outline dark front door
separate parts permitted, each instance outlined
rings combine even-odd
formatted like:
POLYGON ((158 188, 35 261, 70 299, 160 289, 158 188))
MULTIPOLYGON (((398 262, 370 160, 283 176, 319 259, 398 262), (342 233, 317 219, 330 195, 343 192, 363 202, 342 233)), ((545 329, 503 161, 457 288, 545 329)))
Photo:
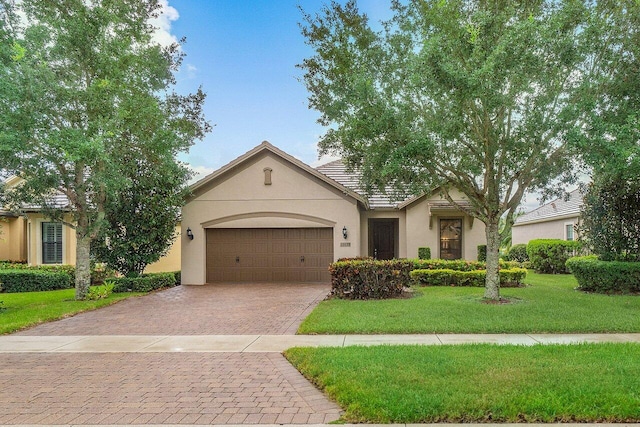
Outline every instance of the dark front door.
POLYGON ((462 219, 459 218, 455 219, 440 219, 440 258, 448 260, 462 259, 462 219))
POLYGON ((392 259, 397 257, 396 250, 397 219, 372 219, 370 222, 370 256, 371 256, 377 259, 385 260, 392 259))

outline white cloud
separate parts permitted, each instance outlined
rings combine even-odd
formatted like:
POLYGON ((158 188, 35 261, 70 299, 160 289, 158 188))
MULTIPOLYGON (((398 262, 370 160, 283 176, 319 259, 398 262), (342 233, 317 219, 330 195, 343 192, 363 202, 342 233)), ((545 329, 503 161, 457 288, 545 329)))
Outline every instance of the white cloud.
POLYGON ((179 13, 174 7, 170 6, 168 0, 158 0, 161 6, 158 17, 154 18, 149 21, 156 29, 152 37, 153 41, 163 46, 167 46, 178 42, 177 37, 171 33, 171 28, 172 22, 177 20, 179 17, 179 13))
POLYGON ((191 64, 186 64, 186 68, 187 76, 189 79, 194 79, 196 76, 198 69, 197 67, 191 64))
POLYGON ((190 185, 196 182, 210 174, 214 171, 214 169, 203 166, 196 166, 188 165, 188 166, 194 173, 193 177, 188 181, 190 185))

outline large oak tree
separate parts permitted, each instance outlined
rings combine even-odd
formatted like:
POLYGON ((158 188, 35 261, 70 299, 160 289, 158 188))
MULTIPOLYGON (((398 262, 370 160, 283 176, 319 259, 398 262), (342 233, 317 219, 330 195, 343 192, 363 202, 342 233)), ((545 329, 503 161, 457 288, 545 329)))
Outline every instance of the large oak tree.
MULTIPOLYGON (((23 0, 18 4, 25 18, 19 20, 9 13, 13 0, 0 0, 0 12, 4 21, 2 28, 10 28, 10 37, 4 36, 0 54, 10 49, 10 61, 4 61, 0 91, 0 167, 24 178, 24 183, 5 197, 16 204, 28 202, 40 205, 48 216, 63 221, 74 228, 77 240, 76 256, 76 298, 84 299, 90 283, 90 245, 105 225, 105 207, 130 185, 132 159, 169 158, 174 161, 177 153, 186 149, 210 129, 201 112, 205 95, 199 89, 195 94, 179 95, 172 90, 183 56, 178 43, 164 48, 153 41, 154 29, 149 20, 158 14, 160 6, 156 0, 23 0), (63 194, 68 200, 68 218, 52 202, 52 192, 63 194)), ((162 163, 146 162, 152 167, 162 168, 162 163)))
POLYGON ((486 224, 487 268, 485 298, 499 300, 498 253, 501 239, 509 233, 518 207, 527 191, 549 191, 575 179, 572 148, 583 135, 592 104, 583 101, 602 96, 602 81, 612 78, 610 70, 600 64, 601 57, 620 54, 606 48, 610 29, 604 24, 611 11, 592 1, 412 0, 392 3, 393 17, 375 30, 353 0, 344 5, 334 2, 315 15, 305 14, 302 32, 315 54, 303 62, 304 81, 310 93, 310 106, 321 113, 319 122, 329 128, 320 141, 321 151, 340 154, 349 166, 361 170, 365 186, 383 188, 390 184, 415 194, 439 188, 450 203, 457 204, 450 192, 458 188, 469 202, 457 207, 486 224), (501 216, 507 226, 498 230, 501 216))

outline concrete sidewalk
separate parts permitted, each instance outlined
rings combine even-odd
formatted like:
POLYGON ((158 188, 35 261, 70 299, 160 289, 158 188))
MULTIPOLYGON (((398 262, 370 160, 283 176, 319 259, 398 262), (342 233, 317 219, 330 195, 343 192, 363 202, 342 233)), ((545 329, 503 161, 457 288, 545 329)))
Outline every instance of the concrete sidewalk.
POLYGON ((169 353, 176 352, 279 353, 289 348, 299 346, 328 346, 341 347, 355 345, 391 345, 410 344, 433 345, 485 343, 512 345, 562 344, 616 342, 633 342, 640 343, 640 333, 629 333, 625 334, 426 334, 404 335, 171 335, 111 335, 89 336, 37 336, 15 335, 0 336, 0 353, 169 353))

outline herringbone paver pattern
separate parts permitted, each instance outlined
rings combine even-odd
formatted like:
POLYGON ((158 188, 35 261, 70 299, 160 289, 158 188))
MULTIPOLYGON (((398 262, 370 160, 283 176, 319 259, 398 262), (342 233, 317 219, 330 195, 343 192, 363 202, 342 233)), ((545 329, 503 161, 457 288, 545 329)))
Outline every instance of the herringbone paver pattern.
POLYGON ((42 353, 34 354, 0 354, 0 424, 254 424, 325 423, 339 419, 340 409, 307 381, 279 354, 199 353, 144 354, 140 353, 46 354, 42 353))
POLYGON ((180 286, 138 298, 131 298, 114 305, 29 329, 20 333, 24 335, 211 335, 256 334, 295 334, 300 323, 316 304, 327 296, 330 290, 329 285, 296 284, 216 284, 200 286, 180 286))

